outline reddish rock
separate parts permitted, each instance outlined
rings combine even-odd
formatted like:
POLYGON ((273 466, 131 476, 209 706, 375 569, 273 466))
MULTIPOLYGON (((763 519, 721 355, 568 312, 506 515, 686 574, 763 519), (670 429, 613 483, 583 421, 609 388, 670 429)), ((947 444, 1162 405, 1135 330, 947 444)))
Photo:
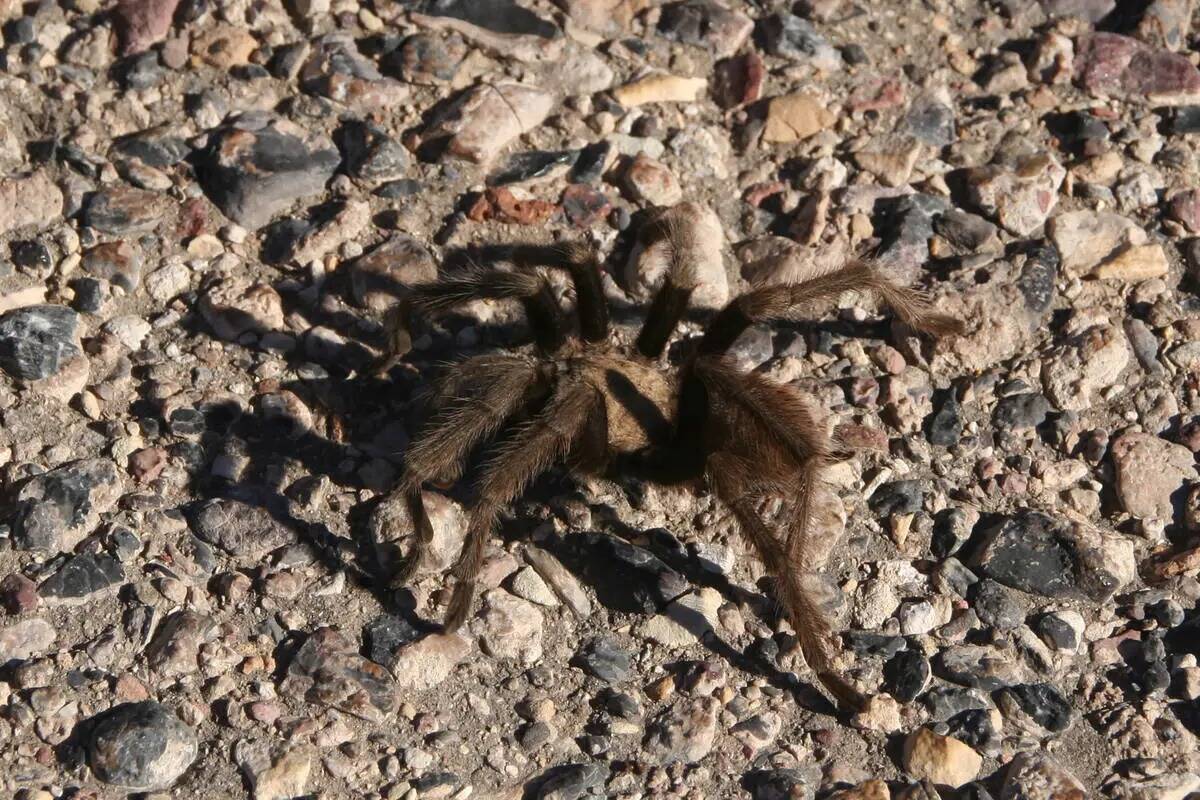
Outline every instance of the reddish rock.
POLYGON ((630 198, 638 202, 646 202, 653 205, 666 206, 673 205, 683 199, 683 192, 679 182, 666 166, 643 153, 637 155, 629 165, 624 175, 623 184, 630 198))
POLYGON ((1163 103, 1178 103, 1200 94, 1200 71, 1183 55, 1152 47, 1136 39, 1112 33, 1099 32, 1082 35, 1077 42, 1075 65, 1075 79, 1080 86, 1089 92, 1133 99, 1144 98, 1163 103))
POLYGON ((755 50, 745 54, 718 62, 714 69, 713 96, 718 105, 727 110, 750 104, 760 99, 765 75, 765 67, 762 59, 755 50))
POLYGON ((1183 225, 1192 233, 1200 233, 1200 190, 1194 189, 1189 189, 1180 192, 1171 197, 1168 206, 1169 216, 1183 225))
POLYGON ((868 427, 860 424, 850 423, 845 423, 837 426, 834 432, 834 438, 840 447, 852 450, 869 450, 884 453, 889 452, 889 440, 886 432, 881 429, 868 427))
POLYGON ((158 447, 149 447, 137 451, 129 456, 129 470, 133 477, 140 483, 149 483, 158 478, 168 462, 168 455, 165 449, 158 447))
POLYGON ((131 673, 126 672, 119 675, 116 680, 113 688, 116 699, 122 702, 138 702, 150 699, 150 694, 146 685, 131 673))
POLYGON ((125 56, 140 53, 165 38, 170 29, 173 16, 179 0, 119 0, 114 11, 116 25, 121 37, 121 54, 125 56))
POLYGON ((9 613, 14 615, 33 610, 38 605, 39 599, 36 584, 28 578, 14 572, 0 580, 0 603, 9 613))
POLYGON ((572 184, 565 189, 561 201, 564 211, 573 224, 581 228, 588 228, 603 220, 611 208, 611 204, 604 194, 585 184, 572 184))
POLYGON ((544 223, 557 209, 557 205, 551 202, 537 199, 519 199, 507 188, 500 187, 488 189, 476 199, 467 212, 467 217, 473 221, 481 222, 493 219, 502 222, 523 225, 532 225, 544 223))
POLYGON ((787 184, 782 181, 769 181, 755 184, 749 187, 744 193, 743 198, 746 203, 754 207, 758 207, 769 198, 783 192, 787 189, 787 184))
POLYGON ((889 109, 903 104, 905 97, 904 87, 899 80, 893 77, 880 78, 857 88, 851 95, 847 101, 847 108, 853 112, 860 112, 889 109))

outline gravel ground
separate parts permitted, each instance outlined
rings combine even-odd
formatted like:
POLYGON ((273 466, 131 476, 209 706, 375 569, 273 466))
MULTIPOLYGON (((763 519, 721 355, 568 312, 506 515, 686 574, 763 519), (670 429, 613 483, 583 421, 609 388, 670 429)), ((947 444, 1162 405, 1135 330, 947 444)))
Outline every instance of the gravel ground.
POLYGON ((24 800, 65 797, 676 798, 983 800, 1177 800, 1199 796, 1200 575, 1200 237, 1200 50, 1193 51, 1193 0, 748 0, 286 0, 0 0, 0 790, 24 800), (551 469, 507 513, 487 552, 475 613, 456 634, 439 630, 472 485, 426 487, 435 534, 431 558, 407 589, 388 588, 412 531, 405 504, 389 494, 423 418, 420 390, 454 358, 529 344, 519 307, 485 300, 423 326, 404 360, 381 371, 386 314, 411 288, 480 255, 480 245, 585 240, 598 249, 619 343, 629 345, 659 279, 634 250, 638 227, 659 206, 716 226, 694 305, 665 361, 729 298, 755 283, 796 281, 863 255, 967 322, 962 337, 917 339, 864 296, 850 293, 789 322, 749 328, 732 349, 738 364, 812 396, 844 452, 820 487, 818 585, 843 636, 845 674, 870 699, 861 713, 838 712, 819 691, 729 514, 706 489, 578 479, 551 469))

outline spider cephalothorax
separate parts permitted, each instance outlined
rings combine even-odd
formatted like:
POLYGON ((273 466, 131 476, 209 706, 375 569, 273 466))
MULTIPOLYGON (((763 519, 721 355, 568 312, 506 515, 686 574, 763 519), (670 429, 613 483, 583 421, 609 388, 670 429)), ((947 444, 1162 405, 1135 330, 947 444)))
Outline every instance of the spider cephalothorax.
POLYGON ((434 534, 420 495, 425 481, 457 481, 472 450, 521 419, 495 444, 481 472, 461 554, 453 568, 456 583, 445 622, 449 630, 459 627, 468 615, 487 540, 492 535, 501 508, 518 497, 531 480, 557 462, 589 474, 631 474, 660 483, 704 482, 732 512, 742 533, 775 578, 776 596, 796 634, 805 660, 824 686, 846 707, 857 706, 861 698, 832 664, 838 649, 824 614, 799 580, 806 558, 814 482, 831 457, 831 446, 808 401, 791 388, 738 369, 725 353, 749 324, 782 318, 801 304, 853 290, 872 292, 913 329, 934 334, 956 333, 960 322, 937 312, 916 292, 896 285, 860 261, 795 284, 757 287, 735 298, 712 318, 701 337, 677 369, 660 364, 660 355, 685 312, 696 282, 690 227, 669 217, 644 225, 639 234, 643 248, 658 248, 669 264, 632 352, 623 352, 609 341, 609 321, 597 258, 586 246, 514 246, 504 253, 513 270, 480 269, 417 287, 404 306, 393 338, 398 352, 408 348, 407 322, 413 314, 434 314, 479 298, 516 298, 523 304, 540 351, 539 355, 495 354, 472 357, 451 368, 430 393, 434 417, 408 450, 399 489, 407 498, 417 532, 414 547, 395 582, 406 583, 420 563, 434 534), (569 336, 563 314, 541 269, 566 270, 574 286, 579 324, 578 337, 569 336), (765 498, 784 498, 790 521, 776 529, 765 522, 758 509, 765 498))

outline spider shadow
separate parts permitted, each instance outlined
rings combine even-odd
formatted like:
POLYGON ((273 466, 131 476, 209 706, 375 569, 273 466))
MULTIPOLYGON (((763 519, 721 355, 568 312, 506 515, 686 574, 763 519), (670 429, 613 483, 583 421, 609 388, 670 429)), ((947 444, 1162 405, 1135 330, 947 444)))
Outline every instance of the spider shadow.
MULTIPOLYGON (((775 607, 767 594, 749 590, 733 582, 729 577, 705 567, 666 529, 642 531, 624 523, 608 505, 591 505, 596 523, 596 531, 551 537, 537 543, 557 557, 572 574, 591 587, 599 603, 612 612, 632 614, 647 619, 656 614, 664 616, 688 632, 713 655, 745 673, 762 677, 772 686, 791 695, 798 706, 814 713, 837 715, 837 708, 814 686, 801 680, 796 673, 784 669, 768 655, 768 651, 753 644, 743 651, 721 637, 712 624, 700 611, 680 602, 701 588, 713 588, 725 599, 753 609, 758 618, 768 622, 775 607), (636 549, 650 573, 630 569, 628 563, 613 558, 604 540, 636 549), (666 594, 644 590, 646 581, 675 587, 666 594), (635 542, 647 540, 644 546, 635 542)), ((571 493, 557 488, 551 492, 556 498, 571 493)))

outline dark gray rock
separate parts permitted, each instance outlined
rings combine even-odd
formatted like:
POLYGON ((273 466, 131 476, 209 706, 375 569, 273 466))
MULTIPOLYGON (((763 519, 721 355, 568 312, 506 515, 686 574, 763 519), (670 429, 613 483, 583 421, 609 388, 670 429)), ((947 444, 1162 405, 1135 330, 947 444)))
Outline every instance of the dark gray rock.
POLYGON ((934 96, 926 94, 914 99, 905 118, 905 127, 914 137, 928 145, 939 148, 956 141, 955 116, 954 109, 934 96))
POLYGON ((955 554, 970 537, 974 526, 978 519, 978 515, 959 507, 940 510, 935 516, 931 541, 931 548, 933 555, 939 558, 946 558, 955 554))
POLYGON ((232 555, 245 557, 256 561, 275 549, 296 542, 296 536, 292 531, 282 525, 264 508, 250 505, 234 499, 222 498, 206 501, 193 511, 189 521, 193 531, 198 538, 232 555))
POLYGON ((978 552, 972 563, 984 575, 1012 588, 1049 597, 1085 597, 1096 600, 1106 600, 1122 583, 1121 578, 1112 572, 1102 541, 1069 522, 1038 512, 1022 510, 992 526, 984 535, 978 552))
POLYGON ((820 69, 828 71, 840 67, 842 60, 840 53, 820 34, 812 23, 796 15, 784 12, 774 14, 762 20, 760 24, 767 52, 771 54, 795 61, 807 62, 820 69))
POLYGON ((1012 590, 992 580, 986 579, 976 584, 972 606, 981 621, 1000 631, 1010 631, 1023 624, 1025 616, 1025 607, 1012 590))
POLYGON ((159 169, 165 169, 182 161, 192 151, 185 140, 159 128, 155 128, 128 135, 115 141, 109 154, 135 159, 149 166, 159 169))
POLYGON ((604 763, 588 763, 586 764, 571 764, 556 768, 539 785, 535 797, 539 800, 578 800, 603 787, 609 775, 609 766, 604 763))
POLYGON ((663 5, 657 31, 664 37, 674 41, 710 49, 719 59, 733 55, 749 35, 753 25, 752 21, 739 11, 733 11, 715 0, 684 0, 663 5))
POLYGON ((923 502, 923 493, 920 482, 916 480, 901 480, 887 483, 879 487, 871 497, 868 503, 871 510, 881 516, 889 516, 893 514, 901 514, 914 513, 920 510, 923 502))
POLYGON ((380 182, 395 180, 405 176, 409 167, 410 157, 408 151, 398 142, 377 126, 356 120, 346 124, 340 131, 339 142, 345 162, 350 174, 365 181, 380 182))
POLYGON ((941 651, 937 657, 938 674, 955 683, 969 687, 989 691, 1021 682, 1023 668, 1011 653, 1006 653, 992 647, 977 645, 961 645, 941 651))
POLYGON ((53 265, 53 256, 49 248, 44 242, 37 240, 21 240, 10 243, 10 253, 13 264, 23 269, 43 274, 53 265))
POLYGON ((122 490, 120 477, 114 464, 105 458, 72 462, 28 479, 17 490, 12 529, 14 543, 21 549, 55 552, 72 547, 97 525, 99 516, 114 505, 122 490))
POLYGON ((364 635, 366 646, 366 655, 370 660, 383 665, 391 665, 398 650, 402 647, 420 638, 420 631, 402 618, 389 614, 383 614, 373 620, 364 627, 364 635))
POLYGON ((923 696, 922 701, 929 710, 931 717, 935 720, 941 721, 949 719, 965 711, 973 709, 987 709, 989 705, 987 699, 977 692, 971 689, 953 686, 940 686, 932 689, 923 696))
POLYGON ((1073 723, 1074 714, 1069 701, 1054 685, 1046 683, 1033 683, 1001 688, 995 694, 995 701, 1002 714, 1011 722, 1030 733, 1062 733, 1073 723))
POLYGON ((774 356, 773 332, 768 325, 752 325, 742 332, 730 347, 727 354, 743 371, 751 371, 764 364, 774 356))
POLYGON ((510 0, 434 0, 418 4, 421 12, 427 15, 457 19, 491 32, 501 34, 534 36, 547 39, 555 38, 558 34, 557 27, 528 9, 510 0))
POLYGON ((981 709, 972 709, 961 712, 946 721, 948 735, 982 752, 987 752, 997 743, 998 734, 989 712, 981 709))
POLYGON ((993 425, 1003 430, 1026 430, 1035 428, 1043 423, 1051 409, 1050 403, 1043 395, 1036 393, 1026 393, 1004 397, 998 402, 993 414, 993 425))
POLYGON ((298 200, 321 192, 341 162, 338 152, 333 146, 312 145, 272 123, 255 130, 232 127, 222 128, 213 134, 197 165, 197 176, 206 193, 228 218, 249 229, 258 229, 298 200))
POLYGON ((957 444, 962 434, 963 424, 960 406, 954 390, 946 391, 938 409, 930 416, 927 427, 927 438, 930 443, 937 446, 949 447, 957 444))
POLYGON ((171 711, 157 702, 148 701, 120 705, 99 716, 88 740, 88 760, 94 774, 101 781, 131 791, 155 791, 169 788, 197 757, 198 745, 196 734, 171 711))
POLYGON ((87 204, 84 218, 87 225, 103 233, 120 236, 153 231, 166 214, 169 198, 157 192, 135 188, 124 184, 109 186, 93 194, 87 204))
POLYGON ((821 782, 820 769, 813 766, 799 768, 789 769, 784 768, 754 771, 746 775, 744 783, 751 793, 752 800, 812 800, 821 782))
POLYGON ((1026 255, 1026 259, 1016 283, 1022 294, 1026 309, 1033 318, 1040 318, 1051 309, 1056 292, 1055 286, 1059 271, 1061 260, 1058 252, 1052 245, 1044 244, 1035 247, 1026 255))
POLYGON ((74 603, 82 602, 97 594, 113 589, 121 585, 124 579, 124 573, 119 561, 108 555, 95 555, 87 553, 69 557, 61 567, 44 580, 39 588, 39 594, 44 600, 74 603))
POLYGON ((929 259, 929 240, 934 234, 934 219, 951 208, 944 198, 925 194, 913 194, 876 203, 880 218, 876 226, 882 235, 877 257, 879 263, 894 270, 895 278, 903 282, 909 282, 917 276, 919 270, 929 259))
POLYGON ((999 249, 998 227, 982 217, 959 209, 950 209, 933 221, 933 231, 950 246, 951 253, 955 255, 965 255, 977 253, 986 246, 992 245, 999 249))
POLYGON ((589 533, 580 538, 588 551, 581 558, 601 602, 608 607, 635 613, 654 614, 689 590, 690 584, 686 578, 647 550, 612 536, 596 533, 589 533))
POLYGON ((903 637, 876 633, 868 631, 850 631, 845 634, 845 641, 847 645, 856 655, 889 658, 907 649, 907 642, 903 637))
POLYGON ((567 150, 563 151, 533 151, 515 154, 509 157, 505 164, 487 177, 487 184, 491 186, 502 186, 519 183, 547 176, 556 170, 565 169, 574 165, 581 152, 577 150, 567 150))
POLYGON ((604 709, 615 718, 626 720, 639 720, 642 716, 642 707, 636 698, 626 692, 614 691, 609 690, 604 697, 604 709))
POLYGON ((970 588, 978 582, 979 578, 956 557, 949 556, 939 565, 935 574, 936 580, 935 584, 940 591, 948 589, 955 594, 965 599, 968 595, 970 588))
POLYGON ((352 644, 336 629, 325 627, 313 632, 292 658, 283 685, 284 691, 296 692, 312 704, 333 708, 378 723, 395 711, 399 701, 394 680, 384 667, 357 654, 352 644))
POLYGON ((584 147, 579 153, 569 177, 572 182, 591 184, 598 182, 601 178, 613 146, 609 141, 600 141, 584 147))
POLYGON ((78 340, 78 313, 65 306, 45 304, 17 308, 0 315, 0 368, 14 377, 29 381, 43 379, 56 374, 64 364, 82 353, 78 340))
POLYGON ((576 655, 571 663, 594 677, 609 683, 616 683, 625 679, 629 674, 632 666, 630 654, 624 650, 612 639, 605 637, 596 637, 588 642, 576 655))
POLYGON ((932 673, 930 663, 923 653, 915 650, 905 650, 894 655, 884 666, 884 689, 900 702, 910 702, 920 696, 928 684, 932 673))
POLYGON ((1073 652, 1078 648, 1081 639, 1079 630, 1056 611, 1040 617, 1035 625, 1035 629, 1041 639, 1049 646, 1055 649, 1073 652))

